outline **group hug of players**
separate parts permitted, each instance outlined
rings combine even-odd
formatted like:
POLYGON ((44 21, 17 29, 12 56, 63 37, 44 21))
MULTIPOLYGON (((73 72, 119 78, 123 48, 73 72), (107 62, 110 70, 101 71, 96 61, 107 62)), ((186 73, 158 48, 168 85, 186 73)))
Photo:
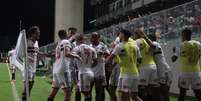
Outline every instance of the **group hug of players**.
MULTIPOLYGON (((131 101, 129 100, 138 101, 170 101, 169 96, 169 90, 173 76, 172 77, 171 69, 166 61, 163 50, 159 42, 157 42, 159 38, 157 34, 153 33, 146 35, 142 29, 136 29, 133 35, 127 30, 123 29, 118 32, 115 40, 108 46, 102 42, 100 34, 95 32, 91 33, 90 39, 90 43, 83 34, 78 34, 76 28, 69 28, 68 31, 64 30, 59 30, 58 35, 60 39, 55 50, 55 54, 56 59, 53 68, 52 90, 47 99, 49 101, 53 101, 60 88, 64 91, 64 101, 71 101, 71 95, 74 89, 76 101, 81 101, 81 95, 84 95, 84 101, 92 101, 92 88, 95 87, 95 101, 105 101, 105 89, 109 93, 111 101, 131 101)), ((201 53, 201 45, 199 41, 192 40, 191 37, 192 31, 186 27, 181 33, 182 41, 178 48, 173 48, 174 55, 173 53, 172 62, 175 62, 178 58, 180 62, 180 75, 178 81, 178 83, 180 90, 178 101, 185 101, 186 91, 190 88, 194 91, 196 98, 201 101, 201 74, 199 61, 201 53)), ((29 29, 28 32, 29 37, 27 43, 28 47, 29 79, 29 91, 31 92, 34 82, 36 63, 38 56, 49 56, 38 51, 38 44, 37 40, 39 39, 40 31, 38 27, 34 26, 29 29)), ((22 97, 22 101, 26 101, 25 88, 22 97)))

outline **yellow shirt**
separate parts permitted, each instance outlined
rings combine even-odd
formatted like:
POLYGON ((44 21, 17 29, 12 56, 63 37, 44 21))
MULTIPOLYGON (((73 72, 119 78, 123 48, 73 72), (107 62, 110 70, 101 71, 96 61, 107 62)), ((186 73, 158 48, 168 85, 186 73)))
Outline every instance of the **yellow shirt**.
POLYGON ((141 38, 136 40, 137 44, 140 49, 140 50, 142 57, 142 64, 141 62, 140 67, 147 67, 149 65, 155 65, 154 58, 153 59, 153 54, 149 45, 146 41, 145 39, 141 38))
POLYGON ((181 72, 200 72, 200 65, 199 63, 201 47, 200 42, 192 40, 193 41, 185 41, 181 44, 180 57, 180 63, 181 67, 180 68, 181 72))
POLYGON ((117 56, 117 58, 115 58, 119 61, 117 62, 120 66, 120 73, 122 76, 122 74, 134 76, 132 75, 138 75, 139 73, 138 74, 137 62, 137 58, 140 57, 140 53, 138 48, 133 41, 129 41, 127 42, 118 44, 114 49, 115 50, 111 53, 117 56))

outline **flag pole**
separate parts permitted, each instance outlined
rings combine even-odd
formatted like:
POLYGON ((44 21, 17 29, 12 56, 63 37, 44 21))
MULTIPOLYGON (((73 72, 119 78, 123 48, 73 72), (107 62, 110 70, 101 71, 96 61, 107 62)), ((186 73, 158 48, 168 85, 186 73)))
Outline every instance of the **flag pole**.
POLYGON ((22 25, 22 20, 20 19, 19 27, 19 31, 23 30, 21 29, 22 25))
MULTIPOLYGON (((27 63, 28 61, 27 55, 28 57, 27 50, 27 42, 25 42, 25 81, 26 95, 26 101, 29 101, 29 84, 28 71, 29 73, 28 68, 29 68, 27 63)), ((25 41, 27 41, 26 37, 26 33, 24 31, 25 41)))

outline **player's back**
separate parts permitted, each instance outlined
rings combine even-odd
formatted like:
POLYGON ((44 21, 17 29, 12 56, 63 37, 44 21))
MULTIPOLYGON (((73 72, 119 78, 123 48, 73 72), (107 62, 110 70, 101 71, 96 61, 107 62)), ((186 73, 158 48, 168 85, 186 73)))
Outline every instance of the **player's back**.
POLYGON ((121 68, 120 67, 121 71, 121 74, 134 75, 138 75, 137 64, 137 58, 139 57, 139 53, 138 53, 139 51, 137 46, 131 41, 129 41, 125 43, 121 43, 116 47, 118 47, 122 50, 121 51, 118 56, 120 59, 120 60, 119 64, 121 68))
POLYGON ((79 45, 72 50, 77 53, 82 59, 82 61, 77 61, 78 68, 80 72, 87 72, 91 71, 92 66, 93 62, 93 60, 97 58, 97 56, 96 52, 94 48, 86 44, 81 44, 79 45))
POLYGON ((141 67, 146 67, 150 65, 155 65, 154 59, 153 58, 153 54, 149 45, 143 38, 138 39, 136 41, 137 45, 140 49, 141 54, 142 56, 142 60, 141 67))
POLYGON ((71 44, 68 40, 64 39, 65 40, 61 40, 56 47, 56 60, 54 64, 54 67, 53 72, 57 73, 60 72, 66 72, 64 71, 68 70, 69 66, 70 58, 66 57, 65 54, 66 48, 70 50, 71 48, 71 44))
POLYGON ((182 42, 181 46, 180 47, 181 51, 180 49, 180 59, 181 67, 181 71, 186 72, 200 72, 200 67, 199 62, 201 49, 201 45, 200 42, 193 40, 189 41, 186 41, 182 42))

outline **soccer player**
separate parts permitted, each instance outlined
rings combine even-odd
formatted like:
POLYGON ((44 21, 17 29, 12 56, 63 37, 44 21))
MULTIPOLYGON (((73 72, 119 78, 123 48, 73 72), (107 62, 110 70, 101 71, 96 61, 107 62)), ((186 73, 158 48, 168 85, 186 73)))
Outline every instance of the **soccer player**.
POLYGON ((77 28, 71 27, 67 29, 69 30, 68 31, 67 38, 71 43, 75 42, 75 38, 77 34, 77 28))
POLYGON ((97 67, 96 65, 93 69, 94 74, 96 74, 95 76, 95 80, 91 86, 93 86, 95 83, 96 95, 96 101, 104 101, 105 97, 105 94, 104 89, 106 85, 105 69, 105 56, 108 56, 109 52, 109 50, 105 44, 100 41, 100 36, 101 38, 100 34, 99 34, 95 32, 93 32, 91 36, 91 45, 94 49, 95 48, 96 51, 98 56, 98 62, 97 67))
POLYGON ((77 64, 79 72, 77 73, 79 73, 78 78, 79 76, 79 81, 78 85, 80 90, 83 94, 84 96, 84 100, 87 101, 92 101, 91 94, 90 95, 91 91, 90 93, 91 88, 91 84, 94 80, 94 74, 92 69, 97 63, 97 57, 96 50, 92 47, 86 44, 84 44, 84 39, 83 34, 82 36, 81 34, 76 36, 76 40, 77 46, 73 49, 73 53, 74 52, 79 55, 82 59, 84 61, 77 61, 77 64))
MULTIPOLYGON (((120 71, 119 65, 117 63, 118 61, 116 60, 120 58, 116 57, 115 58, 107 62, 106 63, 105 67, 106 75, 106 79, 107 83, 106 90, 108 91, 110 98, 111 101, 117 101, 116 89, 117 87, 119 77, 120 71)), ((117 36, 115 40, 113 41, 115 42, 112 42, 110 50, 110 53, 113 51, 114 47, 120 43, 119 33, 121 32, 117 32, 116 34, 117 36)))
POLYGON ((52 88, 53 88, 51 93, 50 94, 48 98, 48 101, 53 101, 60 87, 64 92, 64 101, 70 101, 71 95, 71 91, 70 87, 71 87, 70 77, 71 77, 69 72, 69 67, 71 58, 78 58, 76 59, 80 60, 80 57, 78 55, 71 53, 71 44, 67 39, 66 41, 67 34, 65 30, 60 30, 58 33, 58 35, 61 41, 58 44, 56 48, 56 60, 54 64, 53 71, 53 79, 52 88))
POLYGON ((112 41, 111 47, 113 48, 118 44, 120 43, 119 33, 120 34, 119 32, 116 33, 116 37, 114 41, 113 43, 112 41))
POLYGON ((157 72, 159 81, 158 81, 160 85, 160 95, 158 95, 158 97, 162 96, 162 100, 160 101, 170 101, 169 96, 169 90, 171 83, 172 75, 171 70, 165 58, 163 50, 160 44, 160 43, 157 42, 157 38, 155 34, 146 35, 143 31, 142 33, 139 33, 146 41, 150 46, 152 50, 154 56, 154 60, 157 66, 157 72))
POLYGON ((8 52, 9 61, 11 73, 12 74, 11 77, 12 75, 11 80, 13 82, 15 82, 15 78, 16 68, 14 64, 14 60, 15 56, 14 58, 15 54, 15 49, 14 48, 8 52))
MULTIPOLYGON (((40 31, 38 27, 36 26, 32 26, 28 31, 27 47, 28 59, 28 63, 27 61, 28 66, 29 70, 28 68, 28 72, 27 76, 28 74, 29 86, 29 96, 30 94, 30 93, 32 89, 34 84, 34 80, 36 71, 37 60, 37 56, 39 52, 39 50, 38 41, 37 41, 40 37, 40 31)), ((25 82, 26 82, 24 79, 24 90, 22 94, 22 101, 26 101, 26 86, 25 82)), ((25 75, 24 73, 23 75, 25 75)))
MULTIPOLYGON (((182 42, 180 45, 180 52, 179 50, 180 57, 180 70, 179 83, 180 93, 178 101, 183 101, 185 100, 186 92, 190 87, 193 89, 194 93, 198 100, 199 101, 201 101, 201 73, 199 61, 201 53, 201 45, 199 41, 191 40, 191 35, 192 33, 190 29, 186 28, 182 31, 182 42)), ((172 60, 174 62, 176 61, 178 57, 176 53, 173 55, 172 60)), ((176 52, 175 49, 174 52, 176 52)))
MULTIPOLYGON (((75 101, 81 101, 81 94, 79 90, 79 87, 77 86, 78 80, 78 69, 74 59, 71 59, 70 66, 71 80, 72 84, 71 85, 71 89, 73 92, 73 88, 75 85, 75 101)), ((77 45, 75 40, 77 35, 77 28, 71 27, 69 28, 68 29, 68 33, 67 38, 71 43, 72 49, 76 47, 76 45, 77 45)))
POLYGON ((139 75, 140 75, 139 94, 143 101, 161 101, 161 99, 162 98, 158 97, 160 88, 160 86, 157 80, 157 71, 156 64, 153 57, 154 57, 152 52, 151 49, 151 48, 144 38, 141 36, 140 36, 143 31, 139 29, 137 29, 135 33, 136 33, 135 35, 137 44, 140 49, 140 50, 142 57, 142 61, 139 67, 139 71, 140 71, 139 75))
POLYGON ((120 59, 119 66, 120 64, 120 75, 118 84, 117 89, 119 93, 120 97, 120 101, 130 101, 130 97, 131 98, 135 101, 141 101, 141 100, 138 96, 138 89, 139 75, 137 66, 137 62, 139 61, 141 56, 140 53, 140 52, 136 44, 131 41, 129 41, 129 36, 130 38, 131 34, 129 31, 125 30, 121 30, 120 32, 120 36, 119 36, 121 40, 121 43, 116 46, 115 47, 111 55, 108 57, 106 61, 108 61, 112 59, 116 56, 118 56, 120 59))

